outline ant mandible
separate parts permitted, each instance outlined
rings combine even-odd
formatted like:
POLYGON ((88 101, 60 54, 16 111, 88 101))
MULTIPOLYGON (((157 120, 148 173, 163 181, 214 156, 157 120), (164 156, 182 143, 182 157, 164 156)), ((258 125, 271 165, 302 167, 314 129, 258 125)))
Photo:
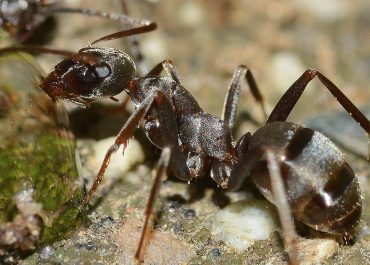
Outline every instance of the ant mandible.
MULTIPOLYGON (((264 110, 263 100, 251 71, 241 64, 234 73, 225 101, 222 120, 202 110, 195 99, 183 86, 172 62, 168 60, 161 62, 144 76, 135 78, 135 62, 125 53, 116 49, 89 46, 74 53, 43 48, 15 47, 0 49, 0 53, 19 51, 51 53, 67 57, 55 66, 54 70, 46 77, 42 79, 40 86, 53 100, 65 99, 84 106, 97 99, 108 98, 115 100, 114 96, 124 90, 130 97, 135 107, 135 111, 125 123, 107 152, 94 182, 82 201, 82 205, 88 203, 98 187, 109 164, 110 158, 121 146, 125 147, 142 119, 145 123, 144 130, 149 140, 162 151, 154 181, 145 212, 146 217, 135 257, 139 261, 155 200, 162 179, 168 170, 179 179, 189 182, 202 177, 210 170, 210 175, 221 188, 227 190, 238 190, 247 178, 251 178, 256 186, 265 197, 277 206, 283 229, 291 263, 298 263, 296 244, 296 235, 293 218, 300 221, 317 230, 337 235, 346 236, 353 234, 361 218, 362 204, 359 183, 343 154, 330 140, 317 131, 286 121, 289 115, 310 81, 317 77, 351 116, 369 135, 370 131, 370 122, 338 88, 321 73, 313 69, 306 70, 290 87, 275 106, 264 125, 253 134, 247 132, 235 143, 231 131, 234 126, 242 78, 246 79, 254 97, 264 110), (165 70, 169 76, 159 76, 165 70)), ((143 32, 134 28, 101 38, 91 43, 93 45, 99 42, 143 32)))

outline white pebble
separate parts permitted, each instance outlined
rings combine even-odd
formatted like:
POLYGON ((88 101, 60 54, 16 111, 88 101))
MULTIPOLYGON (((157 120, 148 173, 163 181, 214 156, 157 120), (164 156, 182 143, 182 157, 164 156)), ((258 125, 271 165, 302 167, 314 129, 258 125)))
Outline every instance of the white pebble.
POLYGON ((216 240, 221 240, 229 244, 236 249, 240 251, 246 250, 250 246, 257 240, 264 240, 268 239, 273 231, 280 230, 276 213, 274 206, 266 201, 251 199, 236 202, 231 204, 224 209, 218 212, 211 218, 210 222, 211 232, 214 236, 216 240))
MULTIPOLYGON (((124 152, 124 156, 122 153, 122 146, 111 157, 110 163, 105 174, 105 178, 111 178, 118 177, 130 170, 136 165, 143 162, 145 158, 144 152, 139 142, 134 139, 130 139, 128 144, 124 152)), ((111 137, 96 142, 93 146, 93 155, 88 158, 85 166, 88 171, 94 175, 98 172, 103 161, 106 153, 108 149, 115 141, 116 137, 111 137)))

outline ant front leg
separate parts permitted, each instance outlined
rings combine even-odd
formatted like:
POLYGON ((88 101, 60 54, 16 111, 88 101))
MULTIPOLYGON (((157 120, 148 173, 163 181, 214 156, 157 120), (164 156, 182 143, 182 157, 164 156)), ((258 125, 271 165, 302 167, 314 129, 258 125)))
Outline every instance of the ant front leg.
POLYGON ((109 164, 111 155, 118 150, 121 145, 126 146, 128 141, 132 136, 134 131, 143 118, 145 121, 145 131, 149 139, 158 147, 163 150, 158 166, 157 173, 147 205, 145 213, 145 221, 139 244, 135 257, 139 261, 148 228, 150 215, 151 215, 155 199, 160 187, 161 180, 168 168, 174 173, 177 178, 190 181, 190 174, 186 164, 186 158, 182 153, 178 144, 178 139, 176 125, 176 117, 173 112, 172 105, 170 101, 164 93, 159 90, 155 90, 143 101, 125 124, 119 133, 113 145, 108 150, 98 174, 91 188, 83 200, 82 204, 88 203, 100 183, 109 164))
POLYGON ((144 117, 147 113, 149 109, 153 104, 154 100, 158 99, 158 95, 154 94, 146 99, 135 111, 130 117, 122 128, 118 134, 114 143, 108 150, 101 166, 98 173, 92 186, 85 196, 82 202, 82 205, 87 204, 90 200, 92 196, 96 191, 98 187, 102 180, 106 170, 109 165, 111 155, 117 151, 122 144, 124 149, 127 145, 128 141, 132 136, 139 123, 144 117))
POLYGON ((271 113, 266 123, 269 123, 281 121, 285 121, 291 112, 297 102, 303 93, 309 82, 316 76, 317 76, 322 83, 332 94, 338 101, 347 112, 352 116, 354 120, 358 122, 361 127, 366 131, 369 136, 370 132, 370 122, 365 116, 341 91, 338 87, 337 87, 328 79, 322 74, 314 69, 308 69, 292 85, 281 98, 271 113))

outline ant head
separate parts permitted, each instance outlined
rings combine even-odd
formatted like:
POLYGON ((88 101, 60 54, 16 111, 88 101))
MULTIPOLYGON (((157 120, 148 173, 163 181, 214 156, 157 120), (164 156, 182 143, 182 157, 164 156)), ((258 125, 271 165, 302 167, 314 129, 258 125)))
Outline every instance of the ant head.
POLYGON ((40 87, 54 99, 58 98, 67 99, 74 101, 82 100, 91 101, 100 98, 112 97, 122 91, 132 79, 136 70, 133 60, 126 54, 118 50, 111 48, 89 47, 82 49, 68 58, 56 65, 54 70, 41 83, 40 87))

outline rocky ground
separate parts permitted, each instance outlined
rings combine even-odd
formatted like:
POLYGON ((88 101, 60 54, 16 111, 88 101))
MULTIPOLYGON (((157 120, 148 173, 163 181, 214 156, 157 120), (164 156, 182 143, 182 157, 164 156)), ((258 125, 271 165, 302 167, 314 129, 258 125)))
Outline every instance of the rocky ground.
MULTIPOLYGON (((268 112, 272 110, 274 105, 287 88, 309 67, 317 68, 336 84, 358 106, 364 107, 369 118, 368 104, 370 95, 369 82, 370 61, 369 2, 358 0, 356 4, 345 1, 310 1, 292 0, 283 2, 222 0, 176 1, 167 0, 127 1, 131 16, 150 19, 158 23, 159 30, 138 37, 149 67, 165 59, 172 59, 186 88, 198 99, 204 110, 216 115, 221 115, 224 97, 233 72, 238 64, 246 64, 251 68, 264 95, 268 112)), ((163 183, 156 206, 154 229, 145 248, 144 264, 285 264, 287 259, 276 209, 251 187, 232 193, 223 193, 209 180, 187 184, 170 179, 163 183)), ((23 260, 21 264, 134 264, 133 258, 143 221, 143 213, 151 185, 152 170, 160 153, 150 146, 139 130, 123 160, 119 151, 92 204, 88 217, 90 222, 70 237, 42 248, 36 253, 23 260)), ((370 219, 369 208, 369 163, 365 161, 367 137, 349 116, 337 112, 343 110, 327 90, 317 81, 312 82, 288 120, 307 124, 325 133, 344 148, 361 184, 364 197, 364 210, 360 237, 351 246, 344 246, 329 236, 312 231, 298 225, 300 237, 298 242, 299 256, 302 264, 370 264, 370 240, 367 226, 370 219)), ((131 111, 117 113, 111 105, 103 107, 97 105, 88 110, 72 109, 70 116, 74 127, 86 181, 89 185, 96 174, 103 155, 131 111)), ((97 38, 118 29, 117 23, 77 16, 59 15, 55 35, 49 46, 78 50, 97 38)), ((239 111, 241 119, 235 132, 238 136, 248 131, 254 132, 263 119, 261 110, 250 95, 247 85, 242 88, 239 111)), ((120 1, 66 1, 67 5, 117 12, 120 1)), ((40 60, 46 72, 56 61, 54 57, 41 56, 40 60)), ((117 40, 101 44, 127 50, 125 41, 117 40)))

